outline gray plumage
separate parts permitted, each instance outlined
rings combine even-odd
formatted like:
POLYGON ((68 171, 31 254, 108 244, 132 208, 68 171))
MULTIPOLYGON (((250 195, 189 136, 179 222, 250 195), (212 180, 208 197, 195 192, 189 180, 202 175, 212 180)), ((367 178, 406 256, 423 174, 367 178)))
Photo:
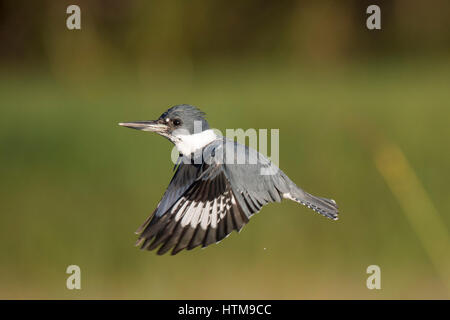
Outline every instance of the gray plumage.
POLYGON ((194 125, 195 121, 199 121, 203 130, 209 129, 209 125, 205 118, 205 113, 193 106, 185 104, 177 105, 170 108, 165 112, 161 115, 159 119, 167 119, 165 118, 173 119, 177 118, 182 120, 187 119, 181 123, 180 129, 186 129, 190 134, 194 134, 194 125))
MULTIPOLYGON (((157 254, 163 254, 172 249, 172 254, 176 254, 184 249, 192 249, 199 246, 205 247, 218 242, 235 230, 240 231, 250 218, 265 205, 272 202, 279 202, 284 198, 298 202, 333 220, 338 219, 338 208, 334 200, 314 196, 302 190, 289 179, 286 174, 274 165, 264 156, 255 150, 223 137, 218 137, 203 148, 202 152, 189 155, 181 155, 175 169, 175 173, 166 191, 154 212, 137 231, 139 237, 137 244, 143 249, 152 250, 158 248, 157 254), (238 164, 237 157, 241 157, 245 154, 245 164, 238 164)), ((194 107, 185 104, 168 109, 156 122, 176 118, 181 120, 180 126, 185 126, 193 134, 193 119, 204 122, 206 130, 209 126, 204 118, 204 114, 194 107)), ((172 140, 171 133, 177 128, 173 127, 160 134, 172 140)), ((136 126, 127 123, 122 125, 133 128, 144 130, 140 125, 136 126)), ((145 122, 133 122, 140 124, 145 122)))

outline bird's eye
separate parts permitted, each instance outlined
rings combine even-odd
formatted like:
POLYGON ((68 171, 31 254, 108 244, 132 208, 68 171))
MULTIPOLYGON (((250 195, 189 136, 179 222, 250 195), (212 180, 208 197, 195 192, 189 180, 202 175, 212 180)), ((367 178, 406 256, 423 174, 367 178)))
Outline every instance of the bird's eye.
POLYGON ((174 118, 173 123, 175 126, 179 126, 181 124, 181 120, 179 119, 175 119, 174 118))

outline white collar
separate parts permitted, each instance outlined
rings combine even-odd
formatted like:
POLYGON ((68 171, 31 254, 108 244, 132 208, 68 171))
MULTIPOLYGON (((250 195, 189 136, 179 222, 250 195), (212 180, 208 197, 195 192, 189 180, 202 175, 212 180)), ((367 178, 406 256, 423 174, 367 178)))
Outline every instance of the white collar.
POLYGON ((212 129, 208 129, 199 133, 193 134, 176 135, 175 144, 179 152, 185 155, 189 155, 194 152, 198 150, 203 148, 218 137, 212 129))

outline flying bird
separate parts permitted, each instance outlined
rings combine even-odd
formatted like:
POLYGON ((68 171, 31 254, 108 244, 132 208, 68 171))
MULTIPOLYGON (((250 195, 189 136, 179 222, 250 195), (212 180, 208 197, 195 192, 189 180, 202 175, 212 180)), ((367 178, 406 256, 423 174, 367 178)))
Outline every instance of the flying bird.
POLYGON ((171 107, 156 120, 119 123, 118 125, 138 130, 154 132, 170 140, 178 150, 180 155, 174 169, 175 173, 168 187, 154 212, 136 232, 139 236, 136 245, 148 250, 158 249, 157 253, 161 255, 172 249, 171 254, 174 255, 184 249, 190 250, 199 246, 205 247, 222 240, 234 230, 239 232, 253 214, 257 213, 265 205, 272 202, 279 202, 283 199, 288 199, 304 205, 326 217, 334 220, 338 220, 338 206, 334 200, 311 195, 300 188, 282 171, 263 155, 255 150, 225 137, 217 135, 209 126, 204 113, 194 106, 184 104, 171 107))

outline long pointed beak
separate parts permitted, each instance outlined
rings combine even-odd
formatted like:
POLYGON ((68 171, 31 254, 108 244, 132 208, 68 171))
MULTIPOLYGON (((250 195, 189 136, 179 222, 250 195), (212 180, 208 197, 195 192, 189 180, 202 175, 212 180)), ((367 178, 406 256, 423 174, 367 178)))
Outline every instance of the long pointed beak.
POLYGON ((138 130, 155 132, 159 133, 162 132, 167 131, 168 127, 166 124, 156 121, 151 120, 147 121, 143 121, 127 122, 119 123, 120 126, 122 126, 138 130))

